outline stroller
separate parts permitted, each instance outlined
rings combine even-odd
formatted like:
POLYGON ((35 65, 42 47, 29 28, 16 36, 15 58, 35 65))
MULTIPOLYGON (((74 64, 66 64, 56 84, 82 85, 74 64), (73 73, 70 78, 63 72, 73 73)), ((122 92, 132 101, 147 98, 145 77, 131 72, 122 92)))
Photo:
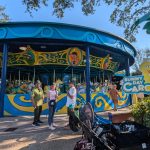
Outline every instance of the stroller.
POLYGON ((99 116, 95 113, 94 112, 92 107, 90 103, 86 103, 79 111, 79 115, 77 117, 76 113, 72 112, 69 118, 69 124, 71 129, 75 132, 76 132, 82 129, 82 135, 83 133, 82 139, 78 142, 77 143, 74 149, 75 150, 141 150, 145 149, 146 150, 150 150, 150 128, 148 128, 137 123, 132 121, 127 121, 120 123, 116 124, 112 124, 112 122, 99 116))

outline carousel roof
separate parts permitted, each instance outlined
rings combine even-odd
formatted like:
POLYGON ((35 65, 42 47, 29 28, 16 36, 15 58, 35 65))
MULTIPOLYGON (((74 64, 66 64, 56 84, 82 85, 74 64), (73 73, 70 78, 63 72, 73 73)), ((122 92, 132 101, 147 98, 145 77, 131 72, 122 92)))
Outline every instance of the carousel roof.
POLYGON ((136 55, 136 51, 135 49, 129 42, 122 38, 107 32, 87 27, 80 26, 60 23, 44 22, 8 22, 6 23, 1 23, 0 26, 0 40, 1 46, 4 41, 6 41, 10 44, 9 48, 11 52, 16 52, 17 50, 17 46, 22 46, 22 44, 30 45, 36 49, 39 44, 42 45, 40 46, 45 45, 54 51, 56 50, 56 51, 67 47, 76 46, 80 48, 82 48, 87 44, 91 46, 92 52, 90 52, 96 55, 96 56, 100 55, 103 57, 107 55, 107 54, 111 54, 109 55, 115 59, 113 60, 120 62, 121 66, 119 70, 124 69, 127 62, 126 59, 129 58, 130 64, 131 66, 134 62, 134 58, 136 55))

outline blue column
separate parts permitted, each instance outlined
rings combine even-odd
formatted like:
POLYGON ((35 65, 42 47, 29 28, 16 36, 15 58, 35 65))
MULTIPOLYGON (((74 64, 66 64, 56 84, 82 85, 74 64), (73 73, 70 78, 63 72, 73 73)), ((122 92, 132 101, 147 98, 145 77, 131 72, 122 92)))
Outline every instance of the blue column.
POLYGON ((130 66, 129 57, 127 60, 126 70, 125 68, 126 74, 126 76, 130 76, 130 66))
POLYGON ((7 45, 8 44, 4 43, 3 48, 3 55, 2 59, 3 57, 2 63, 1 78, 1 83, 0 98, 0 117, 3 117, 4 113, 4 97, 6 89, 6 82, 7 68, 7 62, 8 50, 7 45))
MULTIPOLYGON (((130 76, 130 66, 129 57, 127 60, 126 70, 125 68, 126 74, 126 76, 130 76)), ((130 99, 130 103, 132 106, 132 97, 130 93, 128 98, 130 99)))
POLYGON ((90 49, 88 45, 86 48, 86 102, 90 102, 91 98, 90 89, 90 49))

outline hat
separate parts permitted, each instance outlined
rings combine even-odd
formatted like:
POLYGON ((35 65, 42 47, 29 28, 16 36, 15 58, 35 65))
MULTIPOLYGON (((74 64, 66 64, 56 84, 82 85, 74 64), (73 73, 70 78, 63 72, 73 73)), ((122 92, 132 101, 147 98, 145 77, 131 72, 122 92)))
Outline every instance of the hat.
POLYGON ((36 84, 41 84, 40 80, 38 80, 37 79, 36 84))

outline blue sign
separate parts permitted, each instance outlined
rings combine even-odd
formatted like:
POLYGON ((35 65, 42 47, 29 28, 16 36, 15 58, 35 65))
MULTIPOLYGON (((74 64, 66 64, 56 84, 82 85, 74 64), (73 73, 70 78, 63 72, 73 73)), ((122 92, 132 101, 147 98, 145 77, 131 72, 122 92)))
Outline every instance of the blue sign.
POLYGON ((141 93, 150 94, 150 83, 145 83, 144 78, 144 76, 126 76, 125 78, 124 76, 122 88, 125 93, 130 94, 134 94, 141 93))

